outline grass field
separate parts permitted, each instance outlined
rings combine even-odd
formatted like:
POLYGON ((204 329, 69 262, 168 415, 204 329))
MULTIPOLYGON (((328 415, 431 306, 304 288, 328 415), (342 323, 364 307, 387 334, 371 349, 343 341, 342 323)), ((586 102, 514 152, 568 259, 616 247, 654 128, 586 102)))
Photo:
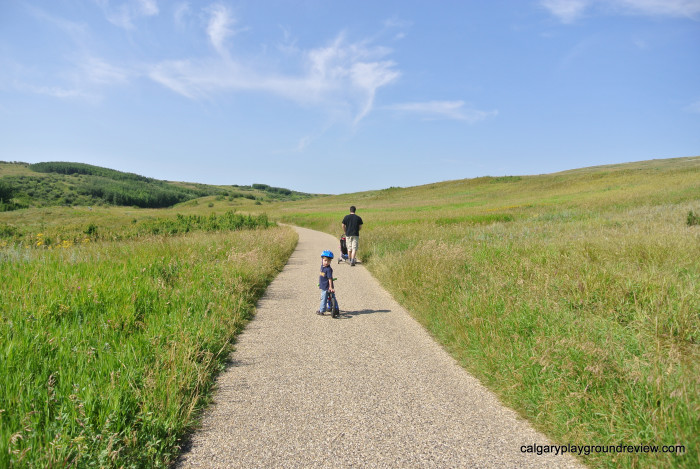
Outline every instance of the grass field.
POLYGON ((551 175, 470 179, 409 188, 395 188, 274 205, 265 210, 270 217, 340 235, 340 222, 352 203, 364 220, 359 257, 379 281, 467 368, 509 405, 560 444, 595 445, 683 445, 684 454, 591 454, 582 459, 593 467, 699 467, 700 414, 700 227, 687 224, 689 212, 700 213, 700 157, 581 169, 551 175))
POLYGON ((256 300, 289 257, 296 243, 296 234, 289 228, 268 227, 265 217, 239 217, 248 222, 232 231, 225 223, 239 220, 222 201, 217 207, 203 206, 214 215, 174 217, 175 212, 113 209, 55 208, 4 213, 0 221, 15 232, 0 238, 0 426, 0 467, 164 467, 177 455, 179 442, 196 421, 197 413, 208 401, 214 375, 223 368, 235 337, 252 314, 256 300), (168 228, 154 232, 136 230, 134 226, 168 228))
POLYGON ((268 217, 340 235, 340 221, 353 203, 364 220, 359 257, 381 283, 474 375, 557 443, 576 445, 681 445, 683 454, 590 454, 582 459, 593 467, 698 467, 700 440, 700 228, 692 214, 700 214, 700 157, 588 168, 541 176, 489 177, 272 204, 240 198, 208 197, 186 202, 171 209, 140 209, 125 207, 52 207, 0 212, 0 467, 163 467, 175 457, 179 440, 193 426, 197 413, 209 399, 212 382, 265 287, 285 262, 297 241, 293 230, 268 226, 268 217))

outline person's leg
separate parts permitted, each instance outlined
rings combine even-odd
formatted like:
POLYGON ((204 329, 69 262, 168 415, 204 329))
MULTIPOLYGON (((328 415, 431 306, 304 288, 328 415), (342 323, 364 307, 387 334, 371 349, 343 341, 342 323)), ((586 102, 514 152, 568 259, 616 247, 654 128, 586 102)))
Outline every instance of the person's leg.
POLYGON ((349 260, 352 266, 353 264, 354 266, 355 262, 356 255, 358 244, 358 237, 354 236, 353 235, 350 239, 348 246, 349 256, 349 260))
POLYGON ((321 300, 319 309, 319 313, 323 313, 326 309, 328 297, 328 291, 326 290, 322 290, 321 295, 321 300))

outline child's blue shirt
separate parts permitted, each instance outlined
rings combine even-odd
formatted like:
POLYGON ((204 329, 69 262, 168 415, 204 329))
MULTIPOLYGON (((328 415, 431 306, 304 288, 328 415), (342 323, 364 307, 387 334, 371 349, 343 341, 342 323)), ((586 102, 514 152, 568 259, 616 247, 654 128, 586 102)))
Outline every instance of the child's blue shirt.
POLYGON ((319 280, 319 288, 322 290, 328 290, 330 285, 329 279, 333 279, 333 271, 330 265, 325 268, 322 264, 321 268, 319 280))

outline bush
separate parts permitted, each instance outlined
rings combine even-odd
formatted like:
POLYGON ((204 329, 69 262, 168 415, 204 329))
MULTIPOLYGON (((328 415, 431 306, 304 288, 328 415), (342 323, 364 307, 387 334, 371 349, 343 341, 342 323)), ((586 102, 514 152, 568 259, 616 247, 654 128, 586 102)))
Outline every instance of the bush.
POLYGON ((213 213, 209 216, 193 215, 184 215, 178 214, 175 219, 165 218, 160 218, 145 222, 142 227, 143 231, 150 234, 162 234, 173 235, 181 233, 188 233, 194 231, 204 231, 208 232, 217 231, 235 231, 243 229, 267 228, 273 225, 264 214, 257 216, 245 215, 237 214, 233 211, 229 211, 219 215, 213 213))
POLYGON ((700 225, 700 215, 696 214, 691 210, 688 214, 687 221, 687 225, 689 226, 693 226, 700 225))
POLYGON ((11 237, 17 234, 17 230, 14 226, 5 224, 0 224, 0 238, 6 237, 7 238, 11 237))
POLYGON ((87 227, 84 232, 86 235, 94 237, 97 233, 97 225, 93 224, 95 223, 90 223, 87 227))
POLYGON ((14 196, 14 188, 6 182, 0 181, 0 202, 5 202, 9 203, 14 196))

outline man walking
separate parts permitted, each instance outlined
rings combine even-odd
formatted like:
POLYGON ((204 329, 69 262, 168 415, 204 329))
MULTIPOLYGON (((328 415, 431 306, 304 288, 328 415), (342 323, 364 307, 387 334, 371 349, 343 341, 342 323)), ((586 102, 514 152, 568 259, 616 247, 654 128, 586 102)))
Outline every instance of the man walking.
POLYGON ((356 262, 356 253, 358 248, 359 238, 359 232, 363 222, 361 218, 355 214, 356 210, 356 206, 350 206, 350 213, 343 218, 342 222, 342 226, 345 234, 349 260, 351 266, 355 266, 356 262))

